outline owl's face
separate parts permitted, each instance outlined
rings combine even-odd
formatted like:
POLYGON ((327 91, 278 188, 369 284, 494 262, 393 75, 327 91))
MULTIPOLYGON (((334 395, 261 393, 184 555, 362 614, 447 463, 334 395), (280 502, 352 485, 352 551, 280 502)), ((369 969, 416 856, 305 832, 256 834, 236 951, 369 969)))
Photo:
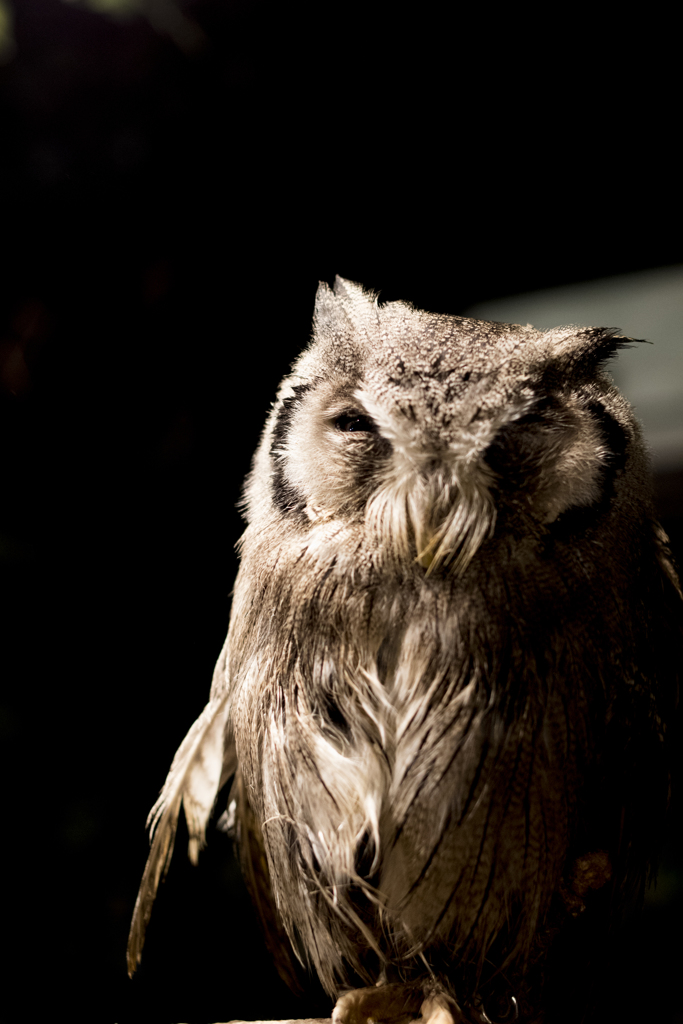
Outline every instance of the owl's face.
POLYGON ((256 523, 271 507, 302 532, 329 531, 336 522, 362 531, 377 557, 405 564, 416 562, 431 574, 438 570, 461 573, 499 523, 505 531, 538 534, 564 521, 568 512, 598 508, 623 471, 637 430, 628 406, 598 367, 623 343, 614 330, 570 328, 548 331, 421 312, 400 301, 382 307, 358 286, 338 279, 333 291, 323 284, 318 291, 313 341, 284 382, 264 435, 248 491, 249 518, 256 523))

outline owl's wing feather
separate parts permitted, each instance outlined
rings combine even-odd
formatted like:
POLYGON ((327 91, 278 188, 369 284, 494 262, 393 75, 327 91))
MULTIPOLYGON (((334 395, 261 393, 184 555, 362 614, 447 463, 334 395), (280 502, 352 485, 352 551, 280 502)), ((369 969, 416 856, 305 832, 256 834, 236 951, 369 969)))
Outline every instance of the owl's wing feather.
POLYGON ((246 795, 246 786, 241 772, 238 768, 230 795, 230 802, 234 801, 236 812, 239 858, 245 884, 260 921, 265 942, 280 977, 296 995, 303 995, 306 983, 310 989, 311 979, 304 976, 301 956, 295 952, 276 907, 261 825, 246 795))
POLYGON ((148 817, 151 847, 136 901, 129 937, 127 956, 128 972, 131 977, 140 961, 146 931, 159 883, 168 870, 173 851, 175 835, 181 804, 184 808, 189 834, 188 854, 193 864, 197 863, 198 853, 205 843, 205 829, 219 789, 235 773, 236 759, 231 727, 228 720, 228 695, 224 693, 209 702, 191 728, 176 753, 164 786, 148 817))

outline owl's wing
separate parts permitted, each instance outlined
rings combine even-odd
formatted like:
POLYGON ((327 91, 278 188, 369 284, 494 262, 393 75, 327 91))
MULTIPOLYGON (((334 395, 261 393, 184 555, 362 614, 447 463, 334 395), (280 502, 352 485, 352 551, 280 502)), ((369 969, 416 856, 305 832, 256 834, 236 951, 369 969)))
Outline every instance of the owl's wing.
POLYGON ((240 865, 245 884, 260 922, 265 943, 281 978, 296 995, 303 995, 306 980, 304 969, 300 964, 278 913, 273 893, 261 826, 247 798, 245 784, 240 770, 238 768, 230 794, 229 804, 234 804, 240 865))
POLYGON ((630 689, 630 704, 625 708, 621 723, 621 735, 617 734, 620 756, 613 759, 617 771, 611 785, 621 794, 621 814, 618 839, 615 845, 617 861, 614 877, 615 906, 628 908, 638 905, 659 858, 669 822, 671 789, 677 769, 676 751, 681 728, 681 711, 679 699, 683 645, 683 595, 666 534, 658 522, 653 522, 655 562, 648 566, 651 576, 645 588, 651 619, 644 634, 638 672, 630 689))
POLYGON ((140 961, 146 930, 159 883, 170 863, 181 804, 184 808, 189 833, 188 856, 196 865, 199 851, 205 843, 205 829, 219 789, 235 773, 236 759, 231 727, 228 717, 228 693, 214 695, 190 730, 177 751, 161 794, 150 812, 147 823, 150 830, 151 847, 135 905, 129 937, 127 956, 128 972, 131 977, 140 961))

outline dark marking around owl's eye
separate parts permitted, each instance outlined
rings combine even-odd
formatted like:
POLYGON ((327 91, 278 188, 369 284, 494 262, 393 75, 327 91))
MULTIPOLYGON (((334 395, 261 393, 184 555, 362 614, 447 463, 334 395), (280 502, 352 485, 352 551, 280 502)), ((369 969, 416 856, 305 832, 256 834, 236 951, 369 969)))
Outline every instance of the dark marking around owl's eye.
POLYGON ((306 502, 305 496, 298 492, 285 477, 282 456, 283 449, 295 410, 311 388, 310 382, 292 387, 293 394, 283 399, 274 424, 270 454, 273 468, 272 483, 272 491, 274 503, 285 514, 301 514, 306 502))
POLYGON ((606 451, 606 457, 600 471, 600 497, 590 505, 571 507, 564 511, 550 527, 550 533, 558 539, 571 540, 596 523, 606 513, 614 494, 615 479, 623 470, 629 454, 630 442, 629 435, 601 402, 591 401, 586 407, 599 426, 606 451))
POLYGON ((336 418, 335 425, 337 429, 343 432, 352 432, 373 433, 377 433, 377 427, 373 420, 366 415, 354 413, 346 413, 336 418))
POLYGON ((482 456, 491 469, 498 474, 509 490, 518 491, 529 486, 529 476, 536 473, 547 449, 548 442, 554 432, 563 430, 564 410, 559 400, 553 396, 545 396, 538 399, 529 411, 502 426, 482 456))
POLYGON ((603 434, 604 442, 608 452, 607 468, 613 473, 621 471, 624 467, 628 452, 629 438, 624 429, 600 402, 594 401, 589 404, 587 408, 597 421, 603 434))

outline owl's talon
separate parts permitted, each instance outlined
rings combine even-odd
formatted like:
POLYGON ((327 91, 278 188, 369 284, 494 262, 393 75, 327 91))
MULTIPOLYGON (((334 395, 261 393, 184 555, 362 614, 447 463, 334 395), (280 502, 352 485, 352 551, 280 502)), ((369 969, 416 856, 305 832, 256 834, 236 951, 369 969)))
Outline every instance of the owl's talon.
POLYGON ((438 996, 429 998, 423 1002, 421 1009, 421 1015, 416 1024, 457 1024, 461 1019, 459 1014, 455 1017, 452 1011, 452 1006, 448 1008, 438 996))
POLYGON ((444 995, 433 994, 425 998, 422 988, 401 984, 389 984, 348 991, 340 996, 332 1014, 332 1024, 418 1024, 457 1024, 462 1019, 455 1009, 453 1002, 444 995))
MULTIPOLYGON (((418 988, 401 984, 389 984, 348 991, 339 997, 332 1014, 332 1024, 406 1024, 418 1018, 423 1001, 423 992, 418 988)), ((434 1024, 451 1024, 451 1022, 440 1022, 434 1021, 434 1024)))

